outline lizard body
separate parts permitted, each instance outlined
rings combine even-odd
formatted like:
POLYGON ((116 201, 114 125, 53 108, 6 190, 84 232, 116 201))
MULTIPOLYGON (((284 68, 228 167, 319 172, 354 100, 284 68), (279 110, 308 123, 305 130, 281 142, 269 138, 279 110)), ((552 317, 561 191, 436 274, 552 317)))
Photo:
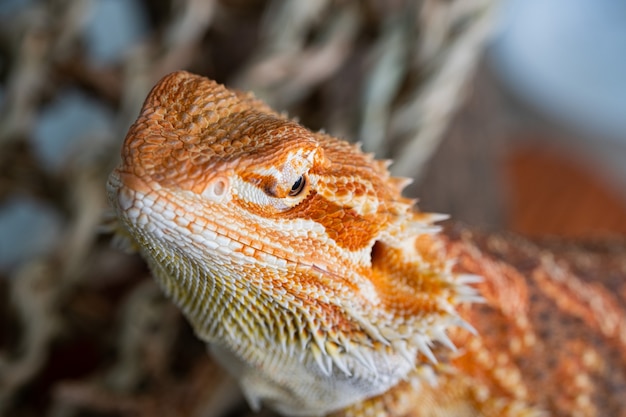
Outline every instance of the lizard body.
MULTIPOLYGON (((165 292, 179 305, 201 339, 207 342, 216 359, 236 376, 253 409, 264 404, 286 415, 508 415, 540 415, 544 412, 567 413, 572 407, 586 416, 604 410, 583 382, 580 388, 545 391, 561 377, 608 377, 607 367, 616 366, 614 382, 624 395, 624 352, 626 344, 626 315, 618 297, 588 283, 559 282, 556 263, 551 274, 527 278, 486 256, 470 243, 441 234, 434 224, 441 216, 419 212, 401 192, 408 181, 388 175, 386 161, 378 161, 353 145, 322 133, 313 133, 248 94, 235 92, 202 77, 179 71, 164 78, 151 92, 124 142, 121 163, 109 178, 109 197, 131 241, 142 253, 165 292), (571 308, 555 308, 555 320, 571 331, 565 334, 542 331, 547 318, 530 307, 534 299, 539 306, 566 304, 571 308), (603 329, 593 337, 611 340, 609 352, 595 350, 582 340, 587 328, 603 329), (562 349, 569 362, 561 367, 561 358, 546 349, 562 349), (603 313, 611 313, 611 325, 602 327, 603 313), (621 356, 615 364, 603 358, 621 356)), ((624 409, 624 398, 606 406, 624 409)))

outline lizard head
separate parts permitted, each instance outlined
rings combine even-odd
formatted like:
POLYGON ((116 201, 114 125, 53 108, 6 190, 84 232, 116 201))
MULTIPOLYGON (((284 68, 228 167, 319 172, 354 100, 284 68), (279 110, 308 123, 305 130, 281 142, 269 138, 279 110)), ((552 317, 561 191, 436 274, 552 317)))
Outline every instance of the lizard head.
MULTIPOLYGON (((164 78, 150 93, 137 121, 130 129, 123 146, 121 163, 109 179, 109 196, 124 226, 142 251, 159 281, 185 312, 201 338, 222 347, 243 362, 261 368, 278 354, 287 362, 298 363, 312 375, 331 377, 337 371, 348 385, 355 381, 361 398, 396 382, 415 367, 420 352, 433 359, 428 343, 437 339, 446 341, 445 328, 459 322, 453 310, 456 303, 472 295, 456 279, 433 237, 435 216, 415 211, 414 201, 400 196, 406 180, 389 176, 386 161, 378 161, 355 146, 322 133, 314 133, 274 111, 253 96, 232 91, 205 78, 179 71, 164 78)), ((342 391, 344 398, 354 398, 342 391)))
MULTIPOLYGON (((122 151, 122 162, 112 175, 110 183, 111 199, 123 219, 130 213, 125 207, 141 200, 143 205, 157 199, 163 204, 180 202, 181 207, 173 207, 173 220, 206 221, 215 224, 214 228, 229 228, 223 232, 238 241, 251 240, 260 246, 266 241, 268 250, 283 258, 312 263, 316 259, 319 263, 342 264, 344 258, 361 266, 369 266, 372 246, 378 240, 394 242, 414 236, 416 231, 407 226, 429 227, 432 216, 415 212, 412 208, 414 201, 401 196, 401 190, 410 180, 391 177, 387 170, 388 162, 376 160, 355 146, 321 133, 314 133, 272 110, 251 95, 231 91, 210 80, 180 71, 167 77, 156 86, 146 100, 139 118, 128 132, 122 151)), ((153 217, 162 214, 155 210, 151 210, 153 217)), ((133 229, 133 221, 124 223, 133 229)))

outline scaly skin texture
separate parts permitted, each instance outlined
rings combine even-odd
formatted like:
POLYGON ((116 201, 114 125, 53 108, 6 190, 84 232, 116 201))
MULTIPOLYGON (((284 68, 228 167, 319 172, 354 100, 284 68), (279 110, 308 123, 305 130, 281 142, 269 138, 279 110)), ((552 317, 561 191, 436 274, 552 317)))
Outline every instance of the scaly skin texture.
POLYGON ((385 161, 377 161, 354 146, 322 133, 314 133, 272 110, 251 95, 233 92, 207 79, 179 71, 164 78, 150 94, 136 123, 131 127, 122 148, 122 162, 109 179, 109 195, 131 244, 140 250, 166 293, 179 305, 201 339, 207 342, 216 359, 236 376, 253 409, 265 405, 285 415, 405 416, 510 415, 617 415, 625 409, 626 318, 623 286, 613 292, 600 283, 585 283, 548 256, 516 269, 481 249, 467 234, 441 234, 433 224, 442 217, 417 211, 413 201, 400 196, 406 180, 389 176, 385 161))

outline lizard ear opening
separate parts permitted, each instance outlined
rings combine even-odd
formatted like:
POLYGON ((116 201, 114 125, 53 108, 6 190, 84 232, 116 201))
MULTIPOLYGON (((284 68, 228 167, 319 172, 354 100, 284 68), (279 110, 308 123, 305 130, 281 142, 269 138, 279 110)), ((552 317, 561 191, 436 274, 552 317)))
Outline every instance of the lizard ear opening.
POLYGON ((384 246, 385 245, 382 241, 376 240, 373 245, 371 251, 370 260, 371 258, 371 265, 374 265, 380 261, 383 256, 384 246))

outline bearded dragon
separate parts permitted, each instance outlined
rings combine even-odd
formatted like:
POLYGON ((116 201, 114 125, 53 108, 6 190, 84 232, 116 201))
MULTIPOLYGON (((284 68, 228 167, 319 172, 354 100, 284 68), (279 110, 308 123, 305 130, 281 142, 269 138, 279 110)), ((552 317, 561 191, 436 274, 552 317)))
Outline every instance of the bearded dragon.
POLYGON ((549 255, 523 261, 518 269, 505 262, 497 240, 479 246, 469 232, 442 231, 435 223, 445 216, 418 211, 414 200, 401 196, 407 180, 389 175, 387 161, 380 161, 351 144, 321 132, 313 132, 272 109, 251 94, 232 91, 208 79, 183 71, 167 75, 153 88, 123 144, 121 162, 108 179, 108 195, 129 241, 140 251, 163 290, 180 307, 200 339, 207 343, 214 358, 236 377, 253 410, 265 405, 286 416, 453 416, 626 415, 626 317, 624 284, 611 291, 600 283, 587 282, 549 255))

